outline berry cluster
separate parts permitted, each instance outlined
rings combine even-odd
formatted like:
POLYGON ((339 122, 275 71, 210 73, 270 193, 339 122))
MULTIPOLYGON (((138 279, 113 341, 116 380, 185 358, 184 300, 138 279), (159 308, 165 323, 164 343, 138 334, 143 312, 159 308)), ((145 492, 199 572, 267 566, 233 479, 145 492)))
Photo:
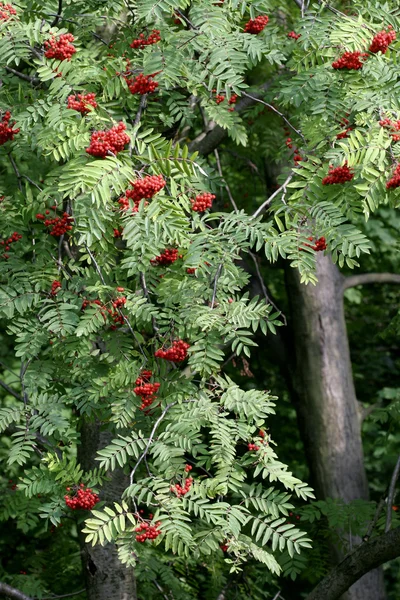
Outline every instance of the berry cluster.
POLYGON ((50 292, 50 296, 52 296, 52 297, 56 296, 58 292, 61 288, 62 287, 60 281, 56 280, 55 279, 52 283, 52 284, 50 292))
MULTIPOLYGON (((7 240, 4 240, 0 241, 0 245, 5 247, 3 248, 6 252, 10 250, 10 248, 11 244, 16 242, 20 240, 23 236, 17 232, 13 232, 7 240)), ((8 253, 4 253, 3 255, 2 253, 2 258, 6 259, 6 261, 9 257, 8 253)))
POLYGON ((314 245, 308 244, 306 244, 306 246, 311 248, 315 251, 323 251, 327 249, 326 239, 323 236, 317 239, 315 239, 311 236, 307 238, 309 239, 308 240, 312 242, 314 241, 314 245))
POLYGON ((269 17, 265 15, 266 16, 259 16, 254 19, 251 19, 246 23, 244 31, 245 33, 256 34, 256 35, 260 33, 266 26, 269 20, 269 17))
POLYGON ((12 16, 16 15, 17 13, 14 7, 10 4, 4 4, 0 1, 0 21, 5 21, 9 20, 12 16))
POLYGON ((134 204, 132 211, 137 213, 141 199, 150 199, 162 189, 166 184, 166 183, 162 175, 153 175, 151 176, 147 176, 142 179, 138 179, 135 183, 131 183, 132 189, 126 190, 125 195, 118 200, 122 210, 127 210, 129 207, 129 198, 134 202, 134 204))
POLYGON ((12 124, 9 123, 11 117, 11 113, 7 110, 2 117, 0 124, 0 145, 4 144, 8 141, 14 139, 15 134, 19 133, 20 129, 13 129, 15 122, 12 124))
POLYGON ((356 51, 354 52, 346 52, 336 61, 332 63, 332 67, 338 70, 342 69, 353 70, 358 70, 362 68, 363 64, 361 60, 369 56, 366 52, 356 51))
POLYGON ((154 74, 149 75, 145 75, 142 73, 131 79, 125 78, 127 84, 130 92, 133 94, 138 94, 142 95, 155 92, 159 85, 159 83, 153 80, 154 74))
POLYGON ((87 153, 93 156, 104 158, 110 153, 115 155, 119 152, 123 151, 125 146, 131 141, 129 137, 125 132, 126 126, 122 121, 108 130, 104 131, 97 131, 92 133, 90 145, 86 150, 87 153))
POLYGON ((190 346, 187 342, 179 339, 173 342, 172 346, 167 350, 160 349, 155 352, 155 357, 161 358, 169 361, 176 362, 180 362, 184 361, 187 357, 187 351, 190 346))
POLYGON ((287 36, 290 38, 294 39, 295 40, 299 39, 301 36, 301 34, 298 34, 293 31, 292 31, 290 32, 289 32, 287 36))
POLYGON ((186 271, 189 274, 195 274, 196 270, 196 268, 187 268, 186 271))
POLYGON ((179 257, 178 250, 175 248, 171 248, 169 249, 165 249, 163 253, 151 260, 151 263, 156 265, 165 266, 173 264, 179 257))
POLYGON ((396 142, 400 141, 400 133, 394 133, 396 132, 400 132, 400 120, 394 121, 389 120, 391 119, 386 118, 379 121, 379 125, 390 130, 391 130, 390 136, 391 135, 393 141, 396 142))
POLYGON ((375 35, 369 48, 369 51, 372 53, 382 52, 382 54, 385 54, 388 48, 392 41, 396 40, 396 32, 394 31, 392 26, 388 26, 388 31, 383 30, 375 35))
MULTIPOLYGON (((62 217, 56 217, 52 219, 46 219, 45 215, 41 214, 40 213, 36 214, 36 219, 44 221, 44 226, 53 228, 49 232, 51 236, 58 237, 63 235, 72 229, 72 225, 73 217, 69 216, 68 213, 64 212, 62 217)), ((50 211, 46 211, 47 214, 50 211)))
POLYGON ((342 167, 334 167, 330 164, 328 176, 322 179, 322 185, 340 184, 353 180, 354 174, 349 168, 346 163, 342 167))
POLYGON ((146 47, 146 46, 155 44, 161 40, 160 34, 160 30, 153 29, 149 36, 148 35, 147 39, 143 33, 140 34, 138 38, 133 40, 130 45, 130 47, 136 49, 140 49, 146 47))
POLYGON ((68 103, 67 107, 77 111, 84 115, 89 114, 90 110, 89 106, 96 108, 98 103, 95 100, 96 94, 90 93, 85 95, 84 94, 72 95, 68 97, 68 103))
MULTIPOLYGON (((100 499, 98 495, 93 492, 89 487, 85 489, 85 485, 82 482, 79 487, 74 487, 73 491, 76 493, 73 496, 67 495, 64 496, 65 502, 68 507, 74 510, 82 509, 86 510, 90 510, 98 503, 100 499)), ((68 492, 72 490, 70 487, 65 488, 68 492)))
POLYGON ((160 383, 150 383, 150 379, 153 374, 151 370, 144 370, 135 382, 136 387, 133 389, 134 393, 142 398, 142 403, 139 410, 144 410, 152 404, 155 399, 155 395, 160 387, 160 383))
MULTIPOLYGON (((181 497, 186 495, 190 490, 192 486, 193 482, 193 478, 189 476, 187 479, 182 482, 183 484, 182 486, 178 483, 173 486, 170 487, 170 491, 175 493, 177 497, 181 497)), ((186 469, 185 470, 187 473, 186 469)))
POLYGON ((45 51, 44 56, 47 58, 53 58, 61 61, 66 60, 70 62, 72 55, 76 53, 76 49, 72 43, 70 43, 74 41, 74 36, 69 33, 60 35, 59 39, 52 37, 51 39, 44 42, 45 51))
POLYGON ((144 521, 135 528, 135 532, 137 532, 136 541, 143 543, 148 539, 152 540, 157 538, 161 533, 159 527, 161 526, 161 522, 156 522, 155 525, 152 525, 148 522, 144 521))
POLYGON ((257 451, 261 448, 259 446, 253 443, 248 443, 248 450, 251 451, 257 451))
POLYGON ((400 187, 400 165, 399 163, 396 167, 392 177, 386 184, 386 188, 388 189, 400 187))
POLYGON ((342 139, 350 137, 348 135, 348 134, 351 130, 352 132, 352 127, 349 127, 347 128, 338 134, 336 136, 337 139, 342 139))
MULTIPOLYGON (((111 318, 115 325, 111 325, 111 329, 115 329, 117 324, 124 324, 124 317, 119 311, 126 303, 126 297, 122 297, 118 298, 112 302, 113 310, 105 305, 98 299, 92 300, 84 299, 83 304, 82 302, 81 310, 85 310, 90 305, 94 304, 100 307, 100 312, 106 322, 107 318, 107 313, 111 318)), ((117 288, 118 292, 121 288, 117 288)))
MULTIPOLYGON (((234 111, 234 106, 236 103, 238 99, 238 95, 236 94, 232 94, 229 99, 228 102, 229 107, 227 111, 232 112, 234 111)), ((216 94, 216 92, 216 88, 211 91, 217 95, 215 96, 215 100, 218 105, 225 101, 226 97, 224 94, 216 94)))
POLYGON ((192 207, 191 207, 193 211, 198 212, 203 212, 208 209, 212 207, 212 203, 216 196, 214 194, 208 193, 203 193, 196 196, 196 198, 191 200, 192 207))
POLYGON ((285 142, 287 147, 290 149, 294 148, 293 147, 292 140, 290 137, 288 137, 285 142))
POLYGON ((113 231, 113 236, 114 238, 118 238, 122 237, 123 229, 119 230, 121 229, 114 228, 113 231))
POLYGON ((222 94, 217 94, 215 98, 215 100, 218 105, 222 103, 225 99, 225 96, 222 94))

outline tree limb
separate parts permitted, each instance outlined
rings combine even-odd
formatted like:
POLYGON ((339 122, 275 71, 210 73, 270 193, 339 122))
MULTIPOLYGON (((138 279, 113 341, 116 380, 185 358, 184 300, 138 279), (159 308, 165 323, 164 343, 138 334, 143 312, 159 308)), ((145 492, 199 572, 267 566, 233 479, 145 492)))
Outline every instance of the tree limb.
POLYGON ((0 597, 4 597, 11 598, 17 600, 32 600, 32 598, 28 596, 19 590, 5 583, 0 582, 0 597))
POLYGON ((52 23, 51 22, 51 27, 55 27, 58 23, 61 17, 62 13, 62 4, 63 0, 58 0, 58 6, 57 13, 52 23))
POLYGON ((16 392, 4 382, 1 379, 0 381, 0 386, 7 391, 7 393, 13 396, 17 399, 21 401, 22 399, 21 395, 16 392))
POLYGON ((254 218, 258 217, 265 209, 269 207, 273 199, 282 191, 283 191, 283 198, 284 198, 286 191, 286 187, 293 177, 294 175, 294 171, 292 171, 288 176, 284 183, 254 212, 253 217, 254 218))
POLYGON ((385 533, 389 532, 391 527, 392 513, 392 506, 394 498, 396 485, 400 470, 400 456, 399 456, 396 463, 391 479, 387 500, 387 509, 386 518, 385 533))
POLYGON ((306 600, 337 600, 357 581, 365 574, 386 562, 394 559, 400 556, 400 526, 382 535, 374 538, 368 542, 360 545, 350 554, 345 557, 313 590, 306 598, 306 600))
POLYGON ((343 279, 343 291, 350 288, 355 286, 376 283, 385 283, 400 284, 400 274, 388 273, 364 273, 366 274, 361 274, 349 276, 343 279))
POLYGON ((23 80, 33 84, 37 85, 41 83, 41 80, 35 77, 27 75, 16 70, 8 66, 4 66, 5 70, 13 74, 23 80))

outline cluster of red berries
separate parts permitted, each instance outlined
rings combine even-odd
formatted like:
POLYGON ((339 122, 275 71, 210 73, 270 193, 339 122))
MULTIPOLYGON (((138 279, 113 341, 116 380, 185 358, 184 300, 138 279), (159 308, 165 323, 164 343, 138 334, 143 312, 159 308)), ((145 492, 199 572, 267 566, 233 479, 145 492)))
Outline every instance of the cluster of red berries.
POLYGON ((123 229, 119 230, 121 229, 114 228, 113 231, 113 236, 114 238, 118 238, 122 237, 123 231, 123 229))
POLYGON ((150 75, 144 75, 142 72, 133 79, 125 78, 127 84, 130 92, 133 94, 138 94, 143 95, 149 93, 154 93, 158 87, 159 83, 153 80, 155 73, 150 75))
POLYGON ((50 292, 50 296, 52 296, 52 297, 56 296, 58 292, 61 288, 62 287, 60 281, 56 280, 55 279, 52 283, 52 284, 50 292))
POLYGON ((148 539, 152 540, 155 539, 162 533, 160 529, 161 522, 157 522, 153 525, 146 521, 144 521, 135 528, 135 532, 137 532, 136 541, 143 543, 148 539))
POLYGON ((394 142, 396 142, 400 141, 400 134, 398 133, 393 133, 396 132, 400 132, 400 120, 394 121, 389 120, 391 119, 386 118, 380 121, 379 120, 379 125, 383 127, 391 130, 390 134, 394 142))
POLYGON ((269 20, 269 17, 265 15, 266 16, 258 16, 254 19, 251 19, 246 23, 244 31, 246 33, 254 34, 256 35, 260 33, 266 26, 269 20))
POLYGON ((353 180, 354 174, 349 168, 346 162, 343 166, 334 168, 331 164, 329 170, 328 176, 322 179, 322 185, 340 184, 353 180))
POLYGON ((195 274, 196 270, 196 268, 187 268, 186 271, 189 274, 195 274))
POLYGON ((14 7, 10 4, 4 4, 0 1, 0 20, 4 21, 8 20, 13 16, 17 14, 17 13, 14 7))
POLYGON ((90 110, 89 106, 96 108, 98 103, 95 100, 96 94, 90 93, 85 95, 84 94, 72 95, 68 97, 68 103, 67 107, 77 111, 84 115, 89 114, 90 110))
MULTIPOLYGON (((0 245, 3 246, 6 252, 10 250, 10 248, 11 244, 16 242, 20 240, 23 236, 17 232, 13 232, 7 240, 4 240, 0 241, 0 245)), ((2 254, 2 256, 6 261, 10 257, 7 253, 2 254)))
MULTIPOLYGON (((112 302, 113 310, 109 307, 105 306, 99 299, 93 300, 84 299, 83 304, 82 302, 81 310, 85 310, 89 306, 94 304, 100 307, 100 312, 106 322, 108 313, 114 323, 111 327, 111 329, 115 329, 117 324, 124 324, 124 318, 122 314, 120 314, 119 309, 123 307, 126 303, 126 297, 118 298, 112 302)), ((117 291, 124 289, 122 288, 117 288, 117 291)))
MULTIPOLYGON (((53 228, 49 232, 51 236, 57 237, 61 236, 73 229, 72 224, 74 218, 67 214, 69 213, 64 212, 62 217, 56 217, 52 219, 46 219, 45 215, 41 214, 40 213, 36 214, 36 219, 44 221, 44 226, 53 228)), ((47 209, 46 214, 50 213, 47 209)))
MULTIPOLYGON (((74 486, 73 491, 75 492, 74 496, 66 495, 64 497, 66 505, 70 508, 74 510, 82 509, 87 510, 91 510, 100 500, 99 496, 93 492, 89 487, 85 489, 85 485, 82 482, 78 487, 74 486)), ((65 488, 68 492, 72 490, 70 487, 65 488)))
POLYGON ((132 189, 126 190, 125 195, 118 200, 122 210, 127 210, 129 207, 129 199, 133 201, 134 205, 131 212, 138 212, 140 201, 145 198, 150 199, 162 189, 166 184, 166 183, 162 175, 153 175, 151 176, 147 176, 142 179, 138 179, 135 183, 131 183, 132 189))
POLYGON ((190 346, 191 345, 181 339, 175 340, 170 348, 166 350, 160 349, 155 352, 155 357, 164 359, 169 361, 176 362, 180 362, 184 361, 187 357, 187 351, 190 346))
POLYGON ((212 207, 212 203, 216 196, 213 194, 207 192, 197 195, 196 198, 191 200, 191 207, 193 211, 198 212, 203 212, 208 209, 212 207))
POLYGON ((342 69, 353 70, 357 70, 361 69, 363 65, 362 60, 367 58, 368 54, 364 52, 358 51, 352 52, 346 52, 336 61, 332 63, 332 67, 338 70, 342 69))
POLYGON ((306 244, 306 246, 311 248, 315 251, 323 251, 327 249, 326 239, 323 236, 319 238, 314 240, 315 239, 311 236, 307 238, 310 242, 314 241, 314 245, 308 244, 306 244))
POLYGON ((165 266, 173 264, 180 256, 176 248, 168 248, 170 249, 165 249, 163 253, 151 260, 151 263, 156 265, 165 266))
POLYGON ((396 167, 391 179, 386 183, 386 187, 387 189, 400 187, 400 165, 399 163, 396 167))
POLYGON ((220 544, 220 547, 223 552, 227 552, 228 548, 228 544, 224 543, 220 544))
POLYGON ((293 39, 296 40, 300 38, 301 36, 301 34, 297 34, 296 32, 292 31, 288 33, 288 37, 293 39))
POLYGON ((348 138, 348 134, 351 130, 352 132, 352 127, 349 127, 349 121, 347 118, 344 118, 340 119, 340 125, 345 128, 345 129, 338 134, 336 136, 337 139, 341 139, 348 138))
POLYGON ((257 451, 261 448, 259 446, 253 443, 248 443, 248 450, 251 451, 257 451))
MULTIPOLYGON (((228 101, 228 105, 229 105, 228 111, 233 112, 234 110, 234 106, 236 103, 238 99, 238 95, 236 94, 232 94, 228 101)), ((216 92, 216 88, 211 91, 217 95, 215 96, 215 100, 218 105, 225 101, 226 97, 224 94, 216 94, 216 92)))
POLYGON ((13 129, 15 125, 15 122, 12 124, 9 123, 11 117, 11 113, 7 110, 2 117, 0 124, 0 145, 4 144, 8 141, 14 139, 14 135, 19 133, 20 129, 13 129))
POLYGON ((388 26, 388 31, 383 30, 375 35, 369 48, 369 51, 373 53, 382 52, 382 54, 385 54, 388 48, 392 41, 396 40, 396 33, 391 25, 388 26))
POLYGON ((134 393, 142 398, 142 403, 139 410, 144 410, 152 404, 155 399, 155 395, 160 387, 160 383, 150 383, 150 380, 153 374, 151 370, 144 370, 135 382, 136 387, 133 389, 134 393))
POLYGON ((47 58, 53 58, 61 61, 66 60, 70 61, 72 56, 72 55, 76 53, 76 49, 72 43, 70 43, 74 41, 74 36, 69 33, 63 34, 57 39, 53 36, 51 39, 44 42, 45 51, 44 56, 47 58))
POLYGON ((125 132, 126 126, 122 121, 108 130, 104 131, 97 131, 92 133, 90 145, 86 150, 87 153, 93 156, 104 158, 110 153, 115 155, 119 152, 123 151, 125 147, 130 141, 129 137, 125 132))
MULTIPOLYGON (((181 497, 186 495, 190 490, 192 486, 193 482, 193 478, 190 476, 185 480, 183 482, 183 486, 178 483, 173 486, 170 487, 170 491, 175 493, 177 497, 181 497)), ((191 471, 193 466, 189 465, 185 465, 185 473, 187 473, 191 471)))
POLYGON ((146 46, 155 44, 161 40, 160 31, 155 29, 153 29, 149 36, 148 35, 147 39, 143 33, 140 34, 138 38, 133 40, 130 45, 130 47, 136 49, 140 49, 146 47, 146 46))

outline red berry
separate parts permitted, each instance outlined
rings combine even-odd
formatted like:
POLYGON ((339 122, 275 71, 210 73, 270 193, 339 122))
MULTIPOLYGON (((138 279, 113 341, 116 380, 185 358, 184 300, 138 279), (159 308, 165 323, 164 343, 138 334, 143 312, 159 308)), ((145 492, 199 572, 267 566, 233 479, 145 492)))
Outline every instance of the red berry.
MULTIPOLYGON (((11 118, 11 113, 7 110, 2 117, 0 124, 0 145, 4 145, 7 141, 11 141, 14 139, 14 135, 19 134, 20 128, 14 129, 15 123, 11 124, 9 122, 11 118)), ((1 10, 1 4, 0 7, 1 10)))
POLYGON ((254 34, 256 35, 260 33, 266 26, 269 20, 269 16, 263 15, 265 16, 258 16, 254 19, 251 19, 246 23, 244 31, 246 33, 254 34))
POLYGON ((53 58, 61 61, 66 60, 70 62, 72 55, 76 53, 76 49, 71 42, 75 41, 74 40, 74 36, 69 33, 60 35, 58 40, 54 37, 44 42, 44 46, 45 50, 44 56, 47 58, 53 58))
POLYGON ((345 162, 343 166, 334 168, 333 166, 330 166, 328 176, 322 179, 322 184, 324 185, 341 184, 353 180, 354 174, 349 168, 345 162))

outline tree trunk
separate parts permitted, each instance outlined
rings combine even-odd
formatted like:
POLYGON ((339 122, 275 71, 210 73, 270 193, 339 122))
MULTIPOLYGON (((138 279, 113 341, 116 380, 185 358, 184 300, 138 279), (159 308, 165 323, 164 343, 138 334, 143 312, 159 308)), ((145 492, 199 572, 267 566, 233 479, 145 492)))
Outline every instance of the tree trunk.
MULTIPOLYGON (((137 600, 136 583, 133 569, 121 564, 118 559, 115 545, 109 543, 103 547, 99 545, 93 546, 84 542, 85 535, 80 532, 80 539, 85 580, 88 600, 137 600)), ((82 467, 85 471, 98 467, 98 463, 94 460, 97 450, 104 447, 111 442, 112 436, 110 432, 102 431, 98 422, 87 422, 82 419, 81 438, 81 443, 79 447, 79 460, 82 467)), ((110 481, 105 482, 101 489, 100 498, 109 503, 120 500, 122 492, 128 485, 128 479, 120 468, 108 473, 110 481)))
MULTIPOLYGON (((311 474, 311 480, 319 498, 339 498, 347 502, 357 499, 368 499, 368 488, 364 465, 360 421, 352 374, 348 341, 344 313, 342 277, 337 268, 328 256, 319 255, 317 261, 318 285, 302 285, 297 270, 287 266, 286 271, 287 289, 290 303, 293 334, 294 362, 292 366, 292 383, 298 401, 297 412, 311 474)), ((385 596, 382 573, 379 569, 366 575, 350 588, 342 600, 384 600, 385 596)))

